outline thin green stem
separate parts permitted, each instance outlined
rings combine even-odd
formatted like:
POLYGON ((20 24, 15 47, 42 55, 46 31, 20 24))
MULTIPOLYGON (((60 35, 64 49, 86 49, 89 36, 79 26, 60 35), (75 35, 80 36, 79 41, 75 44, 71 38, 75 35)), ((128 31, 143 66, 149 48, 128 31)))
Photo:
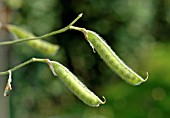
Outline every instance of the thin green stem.
POLYGON ((49 59, 41 59, 37 58, 33 58, 23 63, 19 64, 19 65, 12 68, 6 71, 2 72, 0 72, 0 75, 5 75, 9 74, 9 71, 13 72, 14 71, 20 69, 20 68, 29 64, 33 62, 39 62, 48 63, 49 61, 49 59))
POLYGON ((70 26, 70 29, 76 30, 82 32, 85 36, 87 39, 87 30, 84 28, 74 26, 70 26))
POLYGON ((79 27, 74 26, 70 26, 70 29, 77 30, 83 32, 87 29, 79 27))
POLYGON ((70 25, 71 26, 75 23, 81 18, 83 14, 82 13, 78 15, 76 19, 75 19, 67 26, 59 30, 55 31, 52 32, 38 37, 28 38, 24 38, 12 41, 0 42, 0 46, 14 44, 26 41, 34 40, 47 38, 47 37, 61 33, 66 31, 70 29, 70 25))

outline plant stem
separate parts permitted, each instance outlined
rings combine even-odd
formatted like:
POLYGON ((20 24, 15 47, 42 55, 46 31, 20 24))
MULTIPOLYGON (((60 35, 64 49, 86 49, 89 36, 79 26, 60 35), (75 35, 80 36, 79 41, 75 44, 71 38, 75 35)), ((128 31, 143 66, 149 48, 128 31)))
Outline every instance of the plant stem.
POLYGON ((25 38, 12 41, 0 42, 0 46, 14 44, 26 41, 34 40, 46 38, 50 36, 64 32, 70 29, 70 25, 71 26, 75 23, 81 18, 83 14, 82 13, 78 15, 77 18, 76 18, 67 26, 59 30, 54 31, 50 33, 37 37, 29 38, 25 38))
POLYGON ((14 71, 19 69, 24 66, 25 66, 30 63, 35 62, 39 62, 48 63, 49 61, 49 59, 41 59, 37 58, 33 58, 23 63, 19 64, 19 65, 12 68, 6 71, 2 72, 0 72, 0 75, 5 75, 9 74, 9 71, 13 72, 14 71))
POLYGON ((70 29, 76 30, 82 32, 85 36, 86 38, 87 36, 87 30, 84 28, 74 26, 70 26, 70 29))
POLYGON ((70 26, 70 30, 71 29, 79 31, 84 32, 87 30, 84 28, 74 26, 70 26))

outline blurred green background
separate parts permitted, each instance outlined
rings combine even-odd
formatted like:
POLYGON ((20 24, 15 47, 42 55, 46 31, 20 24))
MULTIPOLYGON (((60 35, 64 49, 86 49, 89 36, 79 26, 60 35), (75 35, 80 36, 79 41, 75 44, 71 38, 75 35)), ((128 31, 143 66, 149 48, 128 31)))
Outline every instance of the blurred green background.
POLYGON ((8 10, 9 17, 8 22, 9 23, 22 27, 38 36, 48 33, 66 26, 80 13, 84 13, 83 17, 74 25, 92 30, 98 33, 111 47, 124 62, 143 77, 145 78, 147 72, 149 72, 149 78, 147 82, 142 84, 139 86, 131 86, 124 81, 104 63, 97 53, 93 53, 93 51, 81 32, 71 30, 48 38, 47 41, 61 46, 61 48, 55 56, 49 56, 39 53, 22 43, 10 46, 8 61, 8 69, 33 57, 46 58, 60 62, 72 72, 89 88, 99 96, 105 96, 107 103, 97 108, 93 108, 86 105, 72 94, 57 77, 54 77, 46 65, 41 63, 33 63, 13 73, 13 90, 10 96, 10 112, 11 118, 165 118, 170 115, 170 95, 168 91, 170 91, 170 19, 170 0, 83 0, 11 0, 6 0, 2 2, 8 10))

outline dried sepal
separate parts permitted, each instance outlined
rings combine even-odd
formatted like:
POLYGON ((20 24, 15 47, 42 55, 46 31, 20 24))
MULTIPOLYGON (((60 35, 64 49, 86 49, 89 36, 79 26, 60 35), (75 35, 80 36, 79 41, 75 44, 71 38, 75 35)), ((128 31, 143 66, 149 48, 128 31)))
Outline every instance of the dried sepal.
POLYGON ((11 78, 12 74, 10 70, 8 71, 9 73, 9 75, 7 84, 4 91, 4 96, 9 96, 9 93, 12 89, 11 83, 12 81, 12 76, 11 78))

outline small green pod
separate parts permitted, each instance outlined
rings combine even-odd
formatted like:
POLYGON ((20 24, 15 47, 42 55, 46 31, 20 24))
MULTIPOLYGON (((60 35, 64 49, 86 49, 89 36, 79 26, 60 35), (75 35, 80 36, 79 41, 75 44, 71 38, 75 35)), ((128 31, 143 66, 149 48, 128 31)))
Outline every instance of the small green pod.
MULTIPOLYGON (((101 104, 103 104, 107 101, 102 101, 92 92, 83 84, 80 80, 65 67, 59 63, 54 61, 49 61, 49 66, 54 75, 59 77, 68 88, 80 99, 86 104, 93 107, 97 107, 101 104)), ((104 100, 106 99, 103 96, 104 100)))
POLYGON ((81 29, 83 33, 84 33, 86 38, 92 47, 93 48, 97 51, 100 56, 109 67, 113 70, 123 79, 127 82, 133 85, 138 85, 143 82, 145 82, 148 78, 148 72, 147 74, 147 78, 145 80, 137 74, 122 61, 115 53, 106 43, 99 35, 94 32, 89 30, 81 29))
MULTIPOLYGON (((42 40, 38 39, 36 40, 28 41, 26 42, 30 47, 35 49, 40 52, 47 55, 55 55, 59 49, 59 46, 57 45, 52 44, 42 40)), ((25 31, 25 30, 13 25, 7 25, 8 30, 16 37, 19 38, 34 38, 35 36, 31 33, 27 31, 25 31)))

